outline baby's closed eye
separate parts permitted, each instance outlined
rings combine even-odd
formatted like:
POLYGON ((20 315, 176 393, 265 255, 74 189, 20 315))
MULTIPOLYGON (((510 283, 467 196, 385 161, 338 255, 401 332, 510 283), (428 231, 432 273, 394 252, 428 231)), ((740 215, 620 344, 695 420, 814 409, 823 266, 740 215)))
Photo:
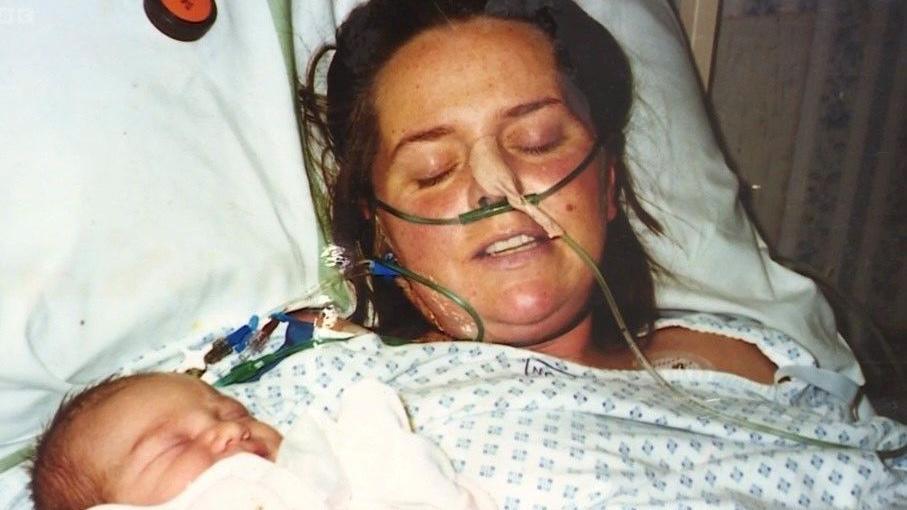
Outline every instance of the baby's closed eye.
POLYGON ((217 415, 219 419, 227 421, 235 420, 239 420, 250 417, 249 411, 241 404, 235 400, 224 397, 219 403, 217 415))

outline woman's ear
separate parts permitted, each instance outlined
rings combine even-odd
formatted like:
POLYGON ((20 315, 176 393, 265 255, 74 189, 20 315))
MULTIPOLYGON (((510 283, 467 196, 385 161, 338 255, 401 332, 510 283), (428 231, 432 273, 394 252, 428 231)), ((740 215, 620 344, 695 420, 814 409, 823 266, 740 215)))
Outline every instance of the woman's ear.
POLYGON ((606 216, 608 222, 612 221, 617 216, 618 208, 616 186, 616 176, 619 164, 615 158, 608 158, 606 174, 605 208, 606 216))
POLYGON ((395 284, 400 288, 406 297, 425 319, 430 324, 447 340, 454 338, 446 333, 432 309, 414 288, 415 284, 411 282, 405 277, 399 276, 394 279, 395 284))
POLYGON ((363 218, 367 221, 371 220, 374 213, 372 208, 368 200, 364 199, 360 199, 357 204, 361 214, 363 218))
POLYGON ((379 214, 370 214, 374 227, 374 234, 373 253, 380 257, 385 255, 394 253, 394 248, 382 225, 379 214))

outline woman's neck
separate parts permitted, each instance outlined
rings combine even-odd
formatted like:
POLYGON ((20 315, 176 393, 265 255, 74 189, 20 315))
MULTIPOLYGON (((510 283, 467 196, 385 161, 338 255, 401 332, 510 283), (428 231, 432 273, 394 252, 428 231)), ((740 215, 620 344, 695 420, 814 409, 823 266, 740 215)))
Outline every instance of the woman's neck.
POLYGON ((584 365, 598 368, 619 369, 633 369, 632 353, 625 349, 604 349, 595 342, 593 334, 593 320, 590 314, 571 329, 558 337, 530 347, 531 350, 584 365))

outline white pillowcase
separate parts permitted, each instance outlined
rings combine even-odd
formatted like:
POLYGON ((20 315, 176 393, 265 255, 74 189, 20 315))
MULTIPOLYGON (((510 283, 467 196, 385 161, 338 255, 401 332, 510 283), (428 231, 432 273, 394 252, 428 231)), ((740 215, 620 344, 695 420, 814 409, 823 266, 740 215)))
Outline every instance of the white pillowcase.
POLYGON ((646 207, 666 228, 667 235, 659 238, 636 224, 649 251, 674 277, 659 279, 656 286, 657 303, 662 308, 733 314, 750 317, 793 337, 815 356, 822 368, 843 374, 858 385, 865 381, 851 350, 837 332, 832 310, 813 282, 771 260, 769 250, 749 220, 738 199, 738 180, 728 167, 716 141, 703 105, 701 89, 679 25, 666 0, 581 0, 581 4, 616 35, 632 62, 638 97, 628 131, 628 163, 646 207))
MULTIPOLYGON (((655 284, 658 307, 747 316, 784 332, 801 342, 818 360, 823 368, 843 374, 857 384, 863 384, 863 377, 851 351, 837 333, 831 310, 813 282, 771 261, 768 250, 737 200, 738 181, 729 169, 716 142, 704 108, 699 81, 693 69, 682 32, 667 0, 578 0, 579 4, 611 31, 627 53, 633 67, 637 96, 628 131, 628 164, 645 207, 664 225, 667 236, 656 237, 638 222, 633 223, 651 255, 673 275, 659 278, 655 284)), ((293 20, 297 70, 306 70, 312 53, 326 41, 333 41, 335 28, 361 0, 321 0, 293 3, 293 20)))
POLYGON ((196 342, 210 332, 243 325, 252 314, 266 311, 317 283, 318 235, 302 160, 290 83, 267 2, 218 1, 219 15, 212 29, 197 42, 178 42, 163 35, 148 21, 140 1, 81 0, 77 2, 20 3, 14 21, 0 25, 0 170, 4 179, 0 191, 0 342, 4 359, 0 379, 0 457, 34 435, 71 385, 99 378, 158 344, 196 342))

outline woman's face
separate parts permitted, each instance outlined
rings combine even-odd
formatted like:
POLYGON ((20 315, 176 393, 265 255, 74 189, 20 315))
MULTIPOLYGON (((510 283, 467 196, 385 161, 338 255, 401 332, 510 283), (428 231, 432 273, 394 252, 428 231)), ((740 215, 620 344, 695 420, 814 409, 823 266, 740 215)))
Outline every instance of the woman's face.
MULTIPOLYGON (((478 207, 483 198, 495 201, 503 198, 479 185, 473 172, 491 172, 491 166, 507 165, 523 193, 543 192, 576 167, 592 151, 595 141, 583 99, 568 86, 557 70, 551 44, 544 33, 525 23, 485 18, 478 18, 426 31, 399 49, 378 75, 374 95, 381 141, 372 177, 377 198, 400 209, 435 217, 453 216, 478 207)), ((552 340, 588 320, 586 306, 594 276, 563 240, 550 240, 541 227, 523 212, 513 211, 466 225, 430 226, 409 223, 378 208, 378 222, 400 263, 459 294, 477 310, 484 322, 487 340, 528 347, 552 340)), ((603 171, 607 157, 600 155, 574 181, 541 202, 539 206, 598 261, 605 244, 605 223, 616 211, 609 192, 613 171, 603 171)), ((476 334, 472 319, 458 307, 427 287, 411 284, 410 299, 448 334, 467 339, 476 334)))

